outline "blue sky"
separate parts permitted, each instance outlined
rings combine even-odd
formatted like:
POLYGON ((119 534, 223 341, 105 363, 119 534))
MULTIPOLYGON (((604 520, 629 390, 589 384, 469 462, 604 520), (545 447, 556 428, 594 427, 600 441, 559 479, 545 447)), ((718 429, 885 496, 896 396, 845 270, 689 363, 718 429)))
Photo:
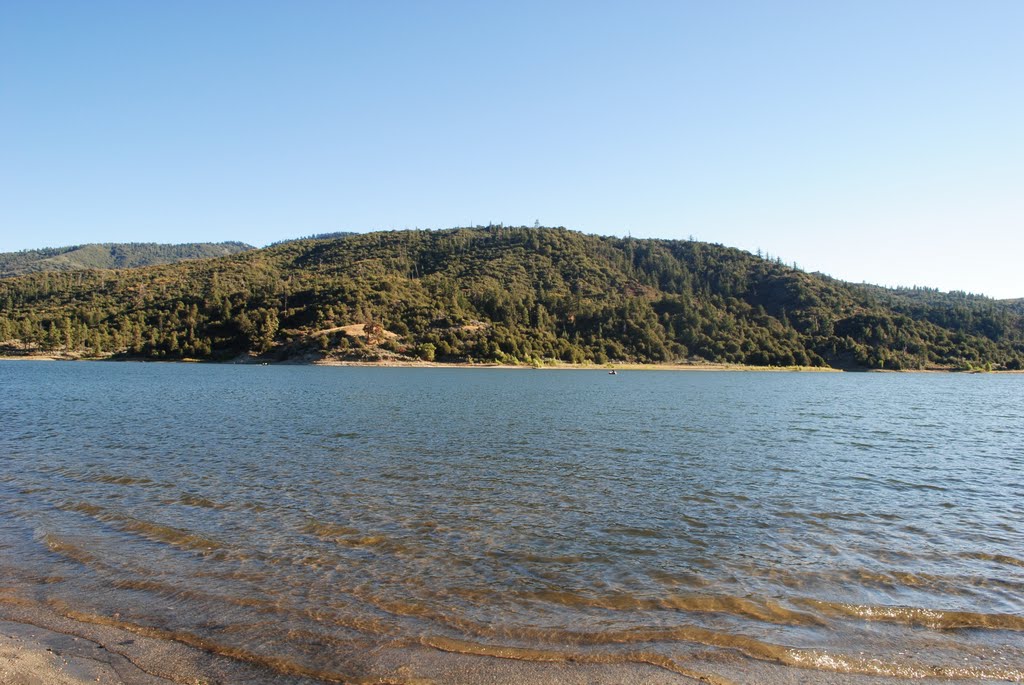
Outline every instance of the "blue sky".
POLYGON ((0 251, 90 242, 240 240, 256 244, 321 232, 503 223, 561 225, 591 233, 706 240, 768 253, 852 281, 959 289, 1005 297, 1024 297, 1020 263, 1024 246, 1024 2, 913 0, 894 2, 517 2, 111 2, 0 3, 0 251))

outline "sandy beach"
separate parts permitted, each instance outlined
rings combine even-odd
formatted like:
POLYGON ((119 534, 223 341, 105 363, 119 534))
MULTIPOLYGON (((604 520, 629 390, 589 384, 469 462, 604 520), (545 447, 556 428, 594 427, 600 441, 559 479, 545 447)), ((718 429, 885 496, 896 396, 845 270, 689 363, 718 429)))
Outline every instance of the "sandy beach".
MULTIPOLYGON (((302 677, 278 672, 264 666, 225 657, 170 640, 147 638, 127 630, 75 621, 43 610, 21 611, 0 604, 0 684, 7 685, 316 685, 324 683, 350 683, 386 685, 535 685, 683 685, 701 683, 709 685, 739 685, 746 682, 776 685, 896 685, 907 681, 883 676, 808 671, 765 662, 730 665, 715 658, 694 663, 695 670, 689 676, 647 664, 612 664, 577 662, 538 662, 441 652, 416 645, 382 654, 375 673, 353 680, 302 677), (729 675, 715 675, 705 670, 710 666, 729 675)), ((937 678, 925 678, 915 681, 924 684, 950 681, 937 678)))
POLYGON ((50 630, 33 625, 9 621, 0 621, 0 681, 7 685, 81 685, 99 683, 131 685, 146 683, 156 684, 181 682, 146 672, 125 656, 99 642, 50 630))
MULTIPOLYGON (((702 681, 646 664, 549 663, 453 654, 415 644, 383 654, 373 671, 356 680, 328 677, 311 678, 280 672, 264 665, 226 657, 175 641, 148 637, 116 627, 76 621, 40 607, 0 605, 0 684, 7 685, 213 685, 240 683, 247 685, 314 685, 318 683, 362 683, 418 685, 436 684, 471 685, 478 683, 548 683, 560 685, 683 685, 702 681)), ((729 681, 714 679, 711 685, 727 685, 729 681)))
POLYGON ((169 683, 173 681, 144 673, 122 655, 112 652, 101 644, 92 641, 55 632, 32 625, 0 620, 0 681, 8 685, 79 685, 99 683, 123 684, 148 682, 169 683))
POLYGON ((4 685, 175 685, 209 685, 222 682, 242 682, 258 684, 282 681, 270 678, 264 669, 242 662, 222 657, 172 641, 149 638, 123 629, 74 621, 38 606, 13 606, 6 603, 0 606, 0 682, 4 685))

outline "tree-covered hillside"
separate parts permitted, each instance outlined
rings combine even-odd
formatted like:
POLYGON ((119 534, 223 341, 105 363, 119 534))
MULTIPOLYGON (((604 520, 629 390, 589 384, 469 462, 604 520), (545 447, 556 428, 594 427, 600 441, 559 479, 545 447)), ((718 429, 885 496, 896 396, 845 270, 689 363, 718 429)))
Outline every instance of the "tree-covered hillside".
POLYGON ((225 256, 253 249, 250 245, 238 242, 218 243, 159 244, 149 243, 120 243, 90 244, 58 248, 48 248, 7 253, 0 253, 0 279, 40 271, 66 271, 86 269, 120 269, 172 263, 189 259, 201 259, 225 256))
POLYGON ((1005 300, 1001 302, 1020 314, 1024 315, 1024 297, 1019 299, 1005 300))
POLYGON ((697 242, 598 237, 561 229, 496 227, 360 234, 334 239, 292 241, 223 258, 128 270, 33 274, 0 281, 0 340, 8 353, 43 351, 105 357, 230 359, 249 352, 270 359, 360 359, 405 358, 516 363, 703 360, 761 365, 824 365, 847 368, 1021 368, 1024 357, 1024 324, 1018 308, 986 298, 924 290, 895 290, 851 285, 718 245, 697 242))

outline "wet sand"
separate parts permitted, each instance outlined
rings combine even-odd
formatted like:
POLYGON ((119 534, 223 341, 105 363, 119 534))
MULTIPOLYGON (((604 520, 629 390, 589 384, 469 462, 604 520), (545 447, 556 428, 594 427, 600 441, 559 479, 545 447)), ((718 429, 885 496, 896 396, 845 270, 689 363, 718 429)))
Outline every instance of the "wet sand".
MULTIPOLYGON (((590 664, 583 662, 538 662, 443 652, 415 645, 382 651, 373 667, 354 679, 327 677, 310 678, 282 673, 264 665, 226 657, 171 640, 148 637, 121 628, 71 620, 44 607, 2 603, 0 607, 0 682, 4 685, 297 685, 336 683, 395 685, 688 685, 703 683, 710 685, 800 685, 894 685, 909 682, 903 679, 866 675, 833 673, 791 668, 767 662, 741 663, 710 654, 692 661, 692 677, 647 664, 590 664)), ((929 685, 951 682, 940 678, 915 678, 913 682, 929 685)))
POLYGON ((124 684, 142 682, 168 683, 172 681, 146 674, 125 658, 92 641, 40 628, 36 626, 0 620, 0 681, 8 685, 84 685, 88 683, 111 683, 124 684), (129 674, 138 670, 137 678, 129 674))
POLYGON ((215 655, 174 642, 144 637, 122 629, 87 624, 71 620, 39 607, 5 605, 0 606, 0 682, 4 685, 159 685, 179 684, 200 685, 241 682, 257 685, 286 682, 290 685, 306 685, 302 680, 276 678, 261 668, 215 655))
MULTIPOLYGON (((73 620, 43 607, 20 602, 13 604, 0 603, 0 684, 7 685, 206 685, 242 683, 246 685, 314 685, 320 683, 369 683, 405 685, 449 684, 453 685, 549 683, 553 685, 686 685, 702 681, 669 672, 654 666, 621 664, 540 663, 448 653, 415 645, 382 652, 373 667, 354 679, 325 675, 314 678, 281 673, 268 666, 230 658, 172 640, 149 637, 122 628, 73 620)), ((713 685, 728 685, 729 681, 713 679, 713 685)))

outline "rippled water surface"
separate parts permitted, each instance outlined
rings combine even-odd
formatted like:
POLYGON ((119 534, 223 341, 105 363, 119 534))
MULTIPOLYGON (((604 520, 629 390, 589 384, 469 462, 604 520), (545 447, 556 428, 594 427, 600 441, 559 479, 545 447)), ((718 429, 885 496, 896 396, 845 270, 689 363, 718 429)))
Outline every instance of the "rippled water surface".
MULTIPOLYGON (((714 682, 753 682, 760 677, 815 683, 848 674, 1024 682, 1024 376, 955 375, 639 372, 351 368, 0 362, 0 601, 37 602, 78 620, 123 625, 267 664, 282 672, 358 682, 404 648, 435 655, 432 665, 477 654, 476 669, 502 663, 635 665, 669 677, 702 676, 714 682)), ((411 657, 390 679, 414 681, 420 676, 411 657)))

